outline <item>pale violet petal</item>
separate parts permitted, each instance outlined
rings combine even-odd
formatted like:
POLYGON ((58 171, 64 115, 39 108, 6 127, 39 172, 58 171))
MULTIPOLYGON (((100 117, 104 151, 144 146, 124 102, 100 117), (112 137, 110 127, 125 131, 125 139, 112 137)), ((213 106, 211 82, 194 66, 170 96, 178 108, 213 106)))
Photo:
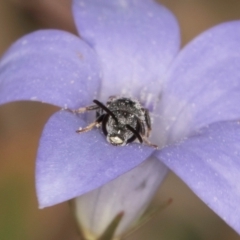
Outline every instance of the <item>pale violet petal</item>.
POLYGON ((234 21, 221 24, 208 30, 189 43, 180 53, 169 70, 166 79, 165 87, 162 94, 162 98, 158 110, 159 117, 156 119, 154 127, 162 141, 162 144, 168 144, 186 136, 197 129, 214 122, 220 121, 240 119, 240 64, 240 21, 234 21))
POLYGON ((82 38, 88 42, 96 51, 99 57, 103 71, 103 75, 101 91, 101 99, 106 100, 109 95, 132 95, 136 97, 145 104, 148 108, 152 108, 158 99, 164 75, 168 66, 179 50, 180 35, 177 21, 171 12, 163 6, 150 0, 73 0, 73 11, 76 25, 82 38))
POLYGON ((42 30, 27 35, 21 38, 11 46, 2 58, 0 62, 0 104, 13 101, 26 100, 30 100, 43 102, 59 106, 65 108, 77 108, 91 103, 93 98, 99 89, 100 82, 99 77, 100 71, 99 66, 95 52, 84 42, 78 37, 70 33, 58 30, 42 30))
POLYGON ((212 124, 208 127, 203 128, 192 136, 176 144, 165 148, 160 151, 157 151, 155 155, 183 180, 193 191, 197 196, 201 199, 229 225, 240 234, 240 178, 240 122, 220 122, 212 124))
POLYGON ((139 165, 154 151, 154 149, 140 144, 134 143, 124 147, 119 147, 113 146, 106 141, 106 137, 102 134, 100 129, 94 129, 88 132, 79 134, 75 132, 80 127, 84 127, 88 124, 78 116, 66 111, 60 111, 53 115, 45 126, 41 138, 37 156, 36 171, 36 185, 38 198, 40 207, 50 206, 76 197, 101 186, 139 165))

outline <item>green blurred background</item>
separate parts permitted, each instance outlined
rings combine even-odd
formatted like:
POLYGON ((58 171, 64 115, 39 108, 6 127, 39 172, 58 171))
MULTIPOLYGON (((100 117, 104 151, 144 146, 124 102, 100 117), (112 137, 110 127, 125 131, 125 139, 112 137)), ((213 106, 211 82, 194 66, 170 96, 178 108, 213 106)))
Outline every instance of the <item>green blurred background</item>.
MULTIPOLYGON (((44 124, 56 108, 42 104, 21 102, 8 104, 0 107, 0 240, 78 240, 73 220, 69 212, 68 205, 65 203, 39 211, 37 203, 34 184, 34 177, 35 159, 39 138, 44 124)), ((190 191, 186 185, 172 173, 166 179, 154 200, 153 205, 171 198, 173 202, 168 208, 161 212, 151 221, 126 239, 133 240, 240 240, 239 236, 230 228, 190 191)), ((74 30, 70 13, 70 0, 0 0, 0 55, 20 36, 39 28, 58 28, 74 30)), ((230 20, 240 19, 240 1, 234 0, 162 0, 161 2, 174 12, 180 23, 183 46, 201 32, 219 23, 230 20)))

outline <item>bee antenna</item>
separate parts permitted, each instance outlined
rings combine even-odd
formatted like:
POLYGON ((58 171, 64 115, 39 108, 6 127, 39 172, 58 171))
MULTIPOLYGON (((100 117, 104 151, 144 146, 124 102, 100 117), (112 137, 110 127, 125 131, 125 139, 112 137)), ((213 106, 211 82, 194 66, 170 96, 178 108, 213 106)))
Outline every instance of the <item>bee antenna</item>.
POLYGON ((126 126, 128 130, 130 130, 138 139, 141 144, 143 142, 142 138, 138 132, 133 128, 129 125, 127 124, 126 126))
POLYGON ((107 113, 118 123, 118 121, 116 117, 113 113, 113 112, 108 109, 105 105, 97 100, 93 100, 94 103, 100 107, 107 113))

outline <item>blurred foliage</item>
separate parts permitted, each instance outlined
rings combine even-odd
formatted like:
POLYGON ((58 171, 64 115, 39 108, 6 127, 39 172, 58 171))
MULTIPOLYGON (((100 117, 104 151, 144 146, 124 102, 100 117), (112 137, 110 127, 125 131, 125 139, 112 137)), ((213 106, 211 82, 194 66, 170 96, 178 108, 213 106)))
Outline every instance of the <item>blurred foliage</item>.
POLYGON ((10 176, 3 181, 1 181, 0 190, 0 239, 3 240, 12 240, 10 239, 27 240, 27 233, 26 222, 24 221, 26 214, 28 211, 28 207, 29 203, 27 199, 29 195, 28 186, 23 180, 21 176, 10 176))

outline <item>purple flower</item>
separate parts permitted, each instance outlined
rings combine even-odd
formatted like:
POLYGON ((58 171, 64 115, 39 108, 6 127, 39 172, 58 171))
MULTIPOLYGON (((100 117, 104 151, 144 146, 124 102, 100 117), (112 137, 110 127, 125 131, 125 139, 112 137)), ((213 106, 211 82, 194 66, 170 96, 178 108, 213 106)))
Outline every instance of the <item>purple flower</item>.
MULTIPOLYGON (((77 135, 74 130, 87 125, 86 117, 72 114, 66 111, 59 111, 52 116, 46 125, 41 140, 37 160, 36 179, 38 198, 41 207, 50 206, 76 197, 101 186, 143 163, 156 164, 156 158, 178 175, 203 201, 240 234, 240 189, 239 185, 240 179, 240 109, 239 105, 240 99, 240 21, 225 23, 208 30, 195 39, 179 52, 179 30, 175 19, 167 9, 150 0, 94 0, 74 0, 73 7, 75 22, 83 40, 69 33, 56 30, 39 31, 23 37, 14 44, 3 57, 0 64, 0 103, 23 100, 31 100, 49 103, 64 108, 76 109, 90 104, 95 97, 104 102, 111 95, 129 95, 139 99, 152 113, 154 122, 151 141, 162 148, 157 151, 149 147, 138 144, 131 144, 125 147, 115 147, 108 144, 99 130, 95 129, 87 133, 77 135)), ((163 173, 158 177, 162 179, 166 172, 165 165, 158 165, 162 167, 152 167, 149 175, 156 176, 159 170, 163 173)))

